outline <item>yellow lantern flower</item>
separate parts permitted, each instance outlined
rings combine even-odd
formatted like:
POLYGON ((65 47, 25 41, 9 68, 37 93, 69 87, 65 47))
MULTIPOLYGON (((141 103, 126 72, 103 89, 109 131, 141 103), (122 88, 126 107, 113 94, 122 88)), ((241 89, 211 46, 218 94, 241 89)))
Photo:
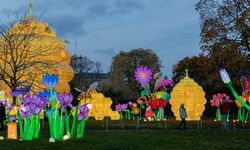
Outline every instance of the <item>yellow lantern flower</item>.
POLYGON ((19 107, 15 106, 9 111, 9 115, 13 116, 17 114, 18 110, 18 108, 19 107))

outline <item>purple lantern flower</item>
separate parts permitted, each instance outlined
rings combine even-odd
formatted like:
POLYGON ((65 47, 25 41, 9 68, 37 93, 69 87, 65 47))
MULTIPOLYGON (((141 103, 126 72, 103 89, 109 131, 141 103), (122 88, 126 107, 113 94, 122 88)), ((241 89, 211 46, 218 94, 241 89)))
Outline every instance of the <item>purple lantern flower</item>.
POLYGON ((30 94, 24 97, 21 97, 20 99, 23 104, 24 102, 24 104, 29 102, 32 101, 32 96, 30 94))
POLYGON ((22 88, 18 88, 15 90, 11 91, 10 95, 11 93, 11 96, 16 97, 22 94, 25 95, 29 94, 30 90, 30 87, 26 87, 22 88))
POLYGON ((20 106, 19 109, 19 113, 21 118, 24 118, 29 117, 33 114, 32 113, 28 111, 24 104, 20 106))
POLYGON ((8 101, 6 100, 2 101, 0 101, 0 102, 4 107, 8 106, 8 101))
POLYGON ((10 122, 13 122, 17 119, 15 117, 11 116, 9 118, 10 122))
POLYGON ((152 74, 153 74, 151 69, 146 68, 148 67, 140 66, 139 68, 138 66, 135 72, 135 76, 134 74, 135 78, 135 79, 138 83, 142 83, 140 84, 147 82, 145 83, 149 83, 150 82, 152 78, 152 74))
POLYGON ((160 82, 160 86, 167 86, 171 85, 171 87, 174 83, 174 81, 172 80, 164 80, 160 82))
POLYGON ((42 80, 45 86, 49 88, 53 88, 54 87, 58 84, 59 80, 58 75, 57 74, 53 74, 51 75, 47 73, 43 76, 42 80))
POLYGON ((12 97, 16 97, 22 94, 18 91, 11 91, 10 93, 12 97))
POLYGON ((11 104, 8 108, 7 106, 7 110, 10 111, 16 106, 15 104, 11 104))
POLYGON ((43 108, 39 107, 40 106, 35 104, 37 103, 30 102, 26 104, 25 103, 25 107, 29 113, 31 113, 35 115, 39 114, 42 109, 43 108))
POLYGON ((87 118, 88 116, 89 109, 87 105, 88 104, 84 104, 84 105, 78 107, 78 108, 80 112, 78 115, 78 119, 79 121, 83 119, 83 118, 87 118))
POLYGON ((40 96, 36 94, 33 94, 32 97, 32 102, 39 107, 42 108, 46 106, 48 101, 49 101, 48 97, 44 96, 40 96))
POLYGON ((35 115, 39 114, 42 109, 46 106, 48 101, 47 97, 43 96, 41 96, 41 97, 36 94, 34 94, 31 96, 30 94, 25 97, 22 97, 21 100, 23 104, 19 107, 20 117, 23 118, 29 117, 33 114, 35 115))
POLYGON ((128 105, 132 105, 132 102, 130 101, 129 100, 128 105))
POLYGON ((128 106, 128 104, 119 104, 117 105, 116 106, 116 111, 120 112, 126 110, 128 106))
POLYGON ((61 94, 57 94, 57 98, 62 106, 63 107, 64 107, 68 106, 72 108, 73 107, 71 103, 73 101, 73 97, 71 93, 65 94, 67 93, 62 93, 64 94, 59 95, 61 94))

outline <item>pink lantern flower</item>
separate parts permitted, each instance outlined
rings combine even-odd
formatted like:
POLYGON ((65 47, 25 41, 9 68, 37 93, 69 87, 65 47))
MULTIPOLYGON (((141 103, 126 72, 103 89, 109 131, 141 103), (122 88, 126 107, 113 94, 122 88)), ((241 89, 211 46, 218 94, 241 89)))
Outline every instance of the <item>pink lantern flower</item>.
POLYGON ((225 97, 226 99, 226 101, 231 102, 232 102, 229 98, 229 96, 223 93, 223 94, 218 93, 214 95, 213 96, 213 97, 210 101, 211 106, 215 107, 219 107, 222 101, 222 98, 225 97))

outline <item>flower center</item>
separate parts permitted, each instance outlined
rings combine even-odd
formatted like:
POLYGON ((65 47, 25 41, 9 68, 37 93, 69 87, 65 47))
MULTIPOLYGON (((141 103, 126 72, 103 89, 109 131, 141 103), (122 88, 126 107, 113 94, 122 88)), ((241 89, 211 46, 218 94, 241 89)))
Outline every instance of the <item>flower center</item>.
POLYGON ((143 78, 147 77, 146 76, 146 75, 143 71, 141 74, 142 79, 143 78))

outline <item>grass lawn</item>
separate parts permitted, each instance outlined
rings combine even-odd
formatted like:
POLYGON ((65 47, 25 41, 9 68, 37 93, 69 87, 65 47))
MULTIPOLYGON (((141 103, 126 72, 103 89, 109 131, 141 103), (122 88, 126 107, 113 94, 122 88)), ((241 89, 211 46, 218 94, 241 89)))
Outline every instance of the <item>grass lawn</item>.
MULTIPOLYGON (((162 149, 160 150, 169 149, 203 149, 224 149, 243 149, 250 150, 250 130, 248 126, 244 126, 244 129, 239 127, 234 130, 225 131, 215 127, 219 125, 211 121, 207 122, 204 122, 202 129, 197 129, 195 122, 188 122, 188 129, 184 131, 175 129, 178 122, 175 121, 167 123, 168 127, 166 129, 166 124, 157 122, 153 123, 140 123, 141 128, 137 131, 132 120, 132 122, 116 122, 109 122, 109 129, 107 132, 105 127, 102 128, 102 122, 98 122, 91 120, 87 123, 85 137, 86 138, 78 140, 71 140, 62 142, 50 143, 48 141, 49 134, 48 131, 41 131, 40 139, 29 142, 25 142, 17 140, 6 140, 0 141, 0 150, 31 149, 29 150, 38 149, 45 149, 49 150, 54 149, 83 149, 88 150, 105 149, 109 150, 116 149, 162 149), (211 129, 209 127, 211 123, 211 129)), ((6 137, 6 132, 0 132, 0 135, 6 137)))

